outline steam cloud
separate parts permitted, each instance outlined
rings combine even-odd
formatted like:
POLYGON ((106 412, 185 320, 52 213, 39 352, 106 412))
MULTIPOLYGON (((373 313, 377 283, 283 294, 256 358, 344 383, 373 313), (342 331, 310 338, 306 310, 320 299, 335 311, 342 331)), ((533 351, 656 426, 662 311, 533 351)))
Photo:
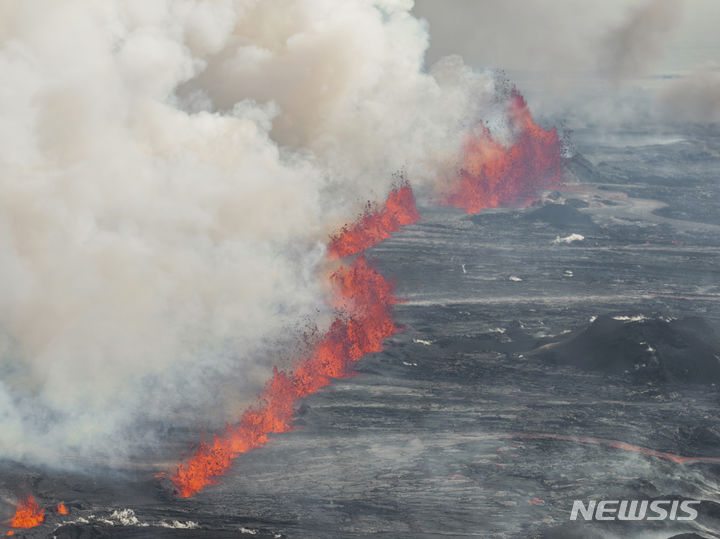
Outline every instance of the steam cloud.
POLYGON ((327 323, 324 245, 330 233, 355 216, 366 200, 382 198, 390 189, 393 171, 403 168, 420 193, 455 155, 467 130, 481 115, 492 118, 493 80, 489 74, 472 72, 456 57, 438 62, 429 74, 422 69, 428 28, 409 13, 412 3, 404 0, 275 2, 175 0, 164 2, 13 0, 0 4, 0 224, 0 456, 68 465, 69 455, 115 458, 152 445, 159 430, 174 422, 213 425, 233 420, 308 325, 327 323))

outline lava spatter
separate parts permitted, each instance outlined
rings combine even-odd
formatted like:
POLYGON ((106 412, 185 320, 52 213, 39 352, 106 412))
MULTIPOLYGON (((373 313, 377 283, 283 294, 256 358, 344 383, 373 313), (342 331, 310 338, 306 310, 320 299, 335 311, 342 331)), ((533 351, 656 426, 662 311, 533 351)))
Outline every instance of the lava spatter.
POLYGON ((514 89, 507 114, 514 134, 513 142, 508 146, 494 139, 489 129, 482 125, 478 134, 469 137, 463 149, 462 164, 457 178, 450 182, 440 204, 463 209, 469 214, 476 213, 484 209, 510 205, 524 206, 536 199, 538 191, 559 187, 563 181, 562 146, 555 128, 547 130, 536 124, 522 95, 514 89))
POLYGON ((381 207, 368 203, 362 216, 354 223, 346 226, 338 233, 331 237, 328 247, 328 256, 332 259, 338 259, 359 253, 372 246, 390 237, 391 233, 400 229, 402 227, 419 221, 419 214, 416 208, 414 194, 409 183, 403 182, 392 190, 384 204, 381 207))
POLYGON ((383 341, 397 331, 390 309, 395 302, 392 284, 384 278, 362 256, 355 259, 351 266, 339 268, 331 277, 335 292, 335 303, 342 308, 326 333, 314 346, 308 358, 299 362, 289 373, 274 368, 273 375, 266 385, 257 405, 248 409, 238 424, 228 427, 211 441, 202 441, 188 461, 178 465, 170 478, 181 497, 188 497, 196 493, 226 472, 237 455, 266 444, 270 434, 290 431, 296 401, 328 385, 332 379, 348 375, 351 371, 351 365, 366 354, 379 351, 383 341))
POLYGON ((29 495, 25 500, 19 503, 14 516, 10 523, 10 526, 16 528, 30 528, 40 525, 44 520, 44 509, 40 507, 33 495, 29 495))

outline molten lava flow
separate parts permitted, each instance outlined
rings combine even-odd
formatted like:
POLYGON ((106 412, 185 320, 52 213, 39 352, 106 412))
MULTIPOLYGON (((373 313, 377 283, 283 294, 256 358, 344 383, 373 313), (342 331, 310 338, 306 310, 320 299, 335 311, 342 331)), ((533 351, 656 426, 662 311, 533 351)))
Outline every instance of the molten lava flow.
POLYGON ((17 528, 29 528, 37 526, 44 521, 44 509, 40 507, 33 496, 29 495, 27 499, 19 504, 15 514, 10 523, 11 526, 17 528))
POLYGON ((69 514, 69 511, 63 502, 60 502, 58 506, 57 505, 57 510, 58 514, 66 515, 69 514))
MULTIPOLYGON (((237 425, 229 426, 211 442, 202 441, 189 460, 180 464, 170 478, 181 496, 188 497, 197 492, 227 471, 236 455, 266 444, 270 434, 284 432, 290 430, 296 401, 330 384, 332 379, 347 376, 351 371, 351 365, 364 355, 381 350, 383 340, 396 332, 397 328, 392 319, 390 308, 396 301, 393 294, 393 286, 371 267, 363 256, 356 258, 351 267, 340 267, 330 278, 335 291, 334 304, 339 313, 324 336, 315 343, 307 359, 297 363, 291 371, 286 373, 275 368, 260 397, 260 404, 247 410, 237 425)), ((406 181, 395 187, 381 209, 368 204, 365 214, 353 225, 344 227, 340 233, 332 237, 328 250, 331 258, 342 258, 359 252, 387 238, 401 226, 413 223, 419 219, 412 190, 406 181)))
POLYGON ((479 135, 468 140, 464 148, 463 163, 458 179, 452 182, 441 204, 463 209, 470 213, 476 213, 483 209, 508 205, 526 205, 535 199, 538 191, 560 186, 563 179, 561 144, 555 128, 547 131, 535 123, 522 96, 514 89, 509 109, 510 124, 515 134, 515 141, 508 147, 494 140, 489 130, 483 126, 479 135))
MULTIPOLYGON (((342 267, 330 277, 335 289, 335 306, 341 314, 334 320, 326 334, 313 346, 308 359, 298 362, 289 373, 275 369, 261 394, 259 404, 247 410, 237 425, 229 426, 211 441, 202 441, 188 461, 180 464, 170 478, 181 496, 188 497, 197 492, 227 471, 236 455, 266 444, 270 434, 284 432, 290 429, 296 401, 331 383, 331 379, 349 375, 352 364, 366 354, 380 350, 383 340, 397 331, 389 309, 395 301, 392 286, 366 262, 365 257, 358 257, 350 268, 342 267)), ((494 141, 486 129, 477 140, 469 141, 465 149, 465 165, 460 181, 447 198, 447 204, 464 208, 470 213, 489 207, 531 198, 536 190, 560 183, 562 172, 559 141, 555 130, 547 131, 534 124, 523 98, 514 92, 510 112, 511 121, 518 134, 513 145, 508 149, 494 141)), ((369 204, 360 219, 331 238, 328 250, 330 259, 337 259, 361 252, 389 237, 392 232, 419 219, 411 186, 406 181, 393 189, 382 208, 369 204)))
POLYGON ((362 255, 349 267, 341 267, 331 277, 335 292, 335 304, 343 313, 334 320, 326 334, 314 345, 308 359, 300 362, 288 373, 275 369, 261 395, 260 404, 247 410, 238 425, 230 426, 211 442, 202 442, 188 461, 179 465, 171 478, 181 497, 189 497, 214 481, 216 477, 225 473, 237 455, 267 443, 269 434, 285 432, 290 429, 296 401, 329 384, 332 379, 348 375, 352 364, 366 354, 380 350, 384 339, 395 333, 397 328, 392 319, 390 308, 396 301, 393 294, 393 286, 371 267, 362 255))
POLYGON ((405 181, 393 189, 383 206, 379 208, 369 202, 364 213, 352 226, 346 226, 337 234, 332 237, 328 246, 328 251, 330 259, 340 259, 363 251, 369 247, 389 238, 392 232, 397 231, 400 227, 414 223, 419 220, 419 214, 416 208, 414 195, 411 186, 405 181))

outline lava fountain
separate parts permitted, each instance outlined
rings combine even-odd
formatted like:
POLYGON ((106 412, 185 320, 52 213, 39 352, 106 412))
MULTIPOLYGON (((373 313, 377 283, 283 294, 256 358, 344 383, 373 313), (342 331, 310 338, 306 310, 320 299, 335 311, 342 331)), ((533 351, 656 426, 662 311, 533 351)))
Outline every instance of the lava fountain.
POLYGON ((26 500, 20 502, 13 518, 10 523, 10 526, 16 528, 30 528, 40 525, 44 520, 44 509, 39 506, 34 496, 29 495, 26 500))
POLYGON ((290 430, 296 401, 330 384, 333 378, 348 376, 352 364, 366 354, 381 350, 383 340, 396 332, 397 328, 392 319, 390 308, 396 301, 393 294, 393 285, 386 280, 362 256, 355 259, 351 266, 338 269, 331 277, 335 292, 335 302, 342 310, 323 337, 317 342, 306 360, 298 362, 289 373, 274 368, 273 375, 266 385, 257 405, 248 409, 237 425, 228 426, 222 434, 215 436, 212 442, 202 442, 188 461, 180 464, 170 478, 181 497, 188 497, 196 493, 227 471, 236 456, 267 443, 269 435, 290 430))
POLYGON ((419 220, 419 214, 416 208, 414 195, 411 186, 405 181, 394 188, 389 195, 385 203, 381 207, 368 203, 362 216, 353 225, 347 225, 338 233, 331 237, 328 247, 328 254, 331 259, 340 259, 363 251, 369 247, 389 238, 392 232, 399 230, 401 226, 412 224, 419 220))
MULTIPOLYGON (((188 461, 178 465, 170 479, 181 497, 188 497, 196 493, 227 471, 236 456, 267 443, 270 434, 290 431, 296 401, 330 384, 331 380, 349 375, 353 363, 365 355, 380 350, 384 340, 399 330, 392 319, 391 308, 396 301, 392 285, 369 264, 364 256, 358 256, 350 266, 342 266, 329 277, 334 293, 333 304, 338 313, 328 330, 311 348, 310 356, 300 361, 287 373, 275 368, 260 397, 259 404, 246 410, 238 424, 229 426, 211 441, 202 441, 188 461)), ((378 209, 370 206, 359 220, 332 237, 329 250, 331 258, 339 258, 360 252, 386 238, 400 226, 416 222, 419 218, 410 184, 404 183, 393 189, 384 205, 378 209)))
MULTIPOLYGON (((198 492, 224 474, 238 455, 266 444, 270 435, 290 430, 297 401, 328 385, 333 379, 350 375, 353 363, 365 355, 381 350, 384 339, 398 331, 391 314, 391 306, 397 302, 393 294, 393 286, 368 263, 364 256, 358 256, 349 267, 340 267, 330 278, 334 293, 333 304, 339 313, 328 330, 311 348, 311 353, 287 372, 275 368, 256 405, 247 409, 237 425, 230 425, 210 441, 202 441, 188 460, 179 464, 170 478, 180 496, 188 497, 198 492)), ((488 208, 532 198, 538 190, 561 184, 562 164, 559 139, 555 130, 546 131, 534 122, 522 96, 514 91, 509 109, 510 122, 517 134, 514 144, 507 148, 492 139, 489 130, 484 129, 478 137, 470 139, 465 147, 463 172, 452 186, 444 204, 462 208, 471 213, 488 208)), ((381 207, 369 202, 360 218, 331 237, 328 247, 328 258, 335 260, 359 253, 387 238, 397 229, 420 220, 411 186, 405 181, 395 187, 381 207)))
POLYGON ((508 112, 508 119, 514 135, 512 144, 507 146, 495 140, 487 127, 481 126, 479 133, 468 138, 463 150, 462 165, 457 178, 451 181, 440 204, 463 209, 470 214, 489 208, 517 205, 522 206, 527 205, 536 198, 538 191, 558 187, 563 183, 562 145, 555 128, 547 130, 536 124, 523 97, 516 89, 512 91, 508 112))

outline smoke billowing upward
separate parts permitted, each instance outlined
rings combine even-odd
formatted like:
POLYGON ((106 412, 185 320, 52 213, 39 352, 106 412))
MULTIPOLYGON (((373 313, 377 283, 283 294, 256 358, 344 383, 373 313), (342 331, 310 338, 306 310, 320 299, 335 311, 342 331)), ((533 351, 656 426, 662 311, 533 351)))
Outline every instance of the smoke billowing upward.
POLYGON ((417 193, 428 193, 436 176, 458 157, 466 132, 482 116, 500 115, 491 74, 473 72, 455 57, 439 62, 429 74, 422 67, 428 38, 426 26, 409 13, 409 1, 326 1, 266 3, 242 1, 113 2, 25 0, 0 5, 0 72, 5 83, 0 90, 0 298, 0 456, 66 464, 68 455, 119 457, 132 446, 152 446, 157 429, 171 422, 217 425, 235 419, 308 326, 324 329, 331 320, 323 254, 328 236, 359 213, 367 200, 383 200, 391 189, 395 170, 403 168, 417 193))
POLYGON ((720 122, 720 66, 710 66, 705 69, 699 69, 680 79, 674 80, 668 84, 661 94, 661 103, 666 118, 673 121, 703 123, 720 122))
POLYGON ((653 0, 629 13, 628 17, 621 24, 607 32, 601 43, 601 68, 610 79, 616 82, 648 73, 665 51, 665 45, 669 33, 679 21, 682 4, 680 0, 653 0))
POLYGON ((514 4, 497 0, 448 0, 444 2, 417 0, 413 12, 429 21, 431 38, 427 56, 429 64, 449 53, 458 53, 472 66, 496 66, 507 70, 521 85, 534 113, 546 116, 558 115, 568 126, 579 127, 589 125, 610 127, 639 121, 661 129, 668 123, 710 123, 718 121, 717 54, 720 41, 715 30, 720 12, 720 4, 712 0, 647 0, 632 3, 622 0, 580 4, 571 0, 527 1, 520 10, 514 4))

